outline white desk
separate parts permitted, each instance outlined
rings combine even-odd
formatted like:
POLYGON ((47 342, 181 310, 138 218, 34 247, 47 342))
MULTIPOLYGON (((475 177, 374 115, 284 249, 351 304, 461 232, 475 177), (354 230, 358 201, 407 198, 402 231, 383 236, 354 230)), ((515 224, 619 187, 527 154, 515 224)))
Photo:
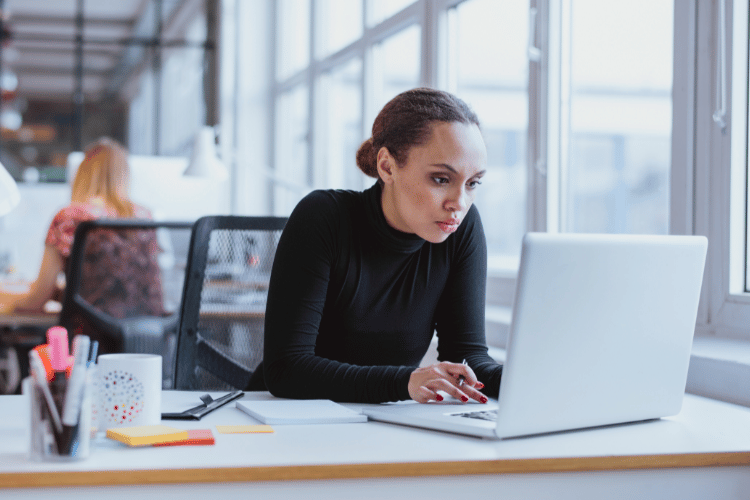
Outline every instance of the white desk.
MULTIPOLYGON (((528 438, 494 441, 379 423, 302 426, 276 426, 273 434, 219 435, 214 425, 254 423, 253 419, 230 404, 197 422, 165 421, 167 425, 184 428, 211 428, 216 438, 216 446, 132 448, 110 440, 98 440, 90 458, 73 463, 35 463, 26 458, 28 431, 24 396, 0 396, 0 488, 12 488, 13 498, 38 498, 42 488, 53 486, 80 486, 55 490, 55 498, 103 498, 103 494, 149 494, 160 499, 193 497, 206 493, 217 499, 232 494, 257 493, 259 497, 355 498, 461 498, 479 492, 494 492, 491 498, 747 498, 750 493, 750 409, 688 395, 681 415, 661 420, 528 438)), ((164 392, 164 411, 181 411, 198 403, 198 393, 164 392)), ((271 397, 264 393, 249 393, 246 398, 271 397)))

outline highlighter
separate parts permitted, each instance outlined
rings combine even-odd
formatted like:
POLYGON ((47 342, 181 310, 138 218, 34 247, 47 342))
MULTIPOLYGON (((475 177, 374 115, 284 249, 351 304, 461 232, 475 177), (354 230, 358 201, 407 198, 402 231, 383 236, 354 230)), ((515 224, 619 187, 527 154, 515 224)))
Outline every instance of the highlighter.
POLYGON ((57 326, 50 328, 47 332, 47 336, 49 348, 49 358, 53 374, 49 385, 58 413, 62 414, 64 403, 65 392, 67 387, 66 372, 69 355, 67 329, 57 326))

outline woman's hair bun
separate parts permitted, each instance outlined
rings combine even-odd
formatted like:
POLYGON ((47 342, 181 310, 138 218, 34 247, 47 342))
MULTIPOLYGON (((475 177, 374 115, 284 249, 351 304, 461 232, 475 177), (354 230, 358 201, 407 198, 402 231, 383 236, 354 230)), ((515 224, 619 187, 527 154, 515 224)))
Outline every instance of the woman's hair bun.
POLYGON ((356 155, 356 162, 361 171, 368 176, 375 178, 378 178, 377 165, 377 156, 374 150, 372 137, 362 143, 359 148, 356 155))

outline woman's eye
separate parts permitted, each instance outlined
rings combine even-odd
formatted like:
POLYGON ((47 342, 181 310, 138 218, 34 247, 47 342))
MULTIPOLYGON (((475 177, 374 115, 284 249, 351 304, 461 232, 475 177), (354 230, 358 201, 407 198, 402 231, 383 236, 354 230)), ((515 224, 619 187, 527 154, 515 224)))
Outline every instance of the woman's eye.
POLYGON ((480 185, 482 184, 482 182, 478 180, 473 180, 475 181, 471 181, 468 183, 470 189, 474 189, 480 185))
POLYGON ((440 185, 445 184, 447 184, 449 181, 450 180, 446 177, 432 177, 433 181, 440 185))

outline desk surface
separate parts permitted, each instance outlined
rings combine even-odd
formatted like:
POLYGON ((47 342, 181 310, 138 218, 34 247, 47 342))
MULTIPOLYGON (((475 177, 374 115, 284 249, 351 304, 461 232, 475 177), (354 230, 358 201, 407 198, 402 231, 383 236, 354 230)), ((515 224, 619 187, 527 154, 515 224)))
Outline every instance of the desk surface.
MULTIPOLYGON (((76 462, 34 462, 28 459, 28 413, 25 396, 0 396, 0 487, 36 487, 70 485, 160 484, 179 483, 397 477, 636 469, 733 465, 750 466, 750 409, 687 394, 681 414, 674 417, 640 423, 506 440, 488 440, 376 422, 329 425, 277 425, 273 434, 218 434, 215 425, 256 423, 253 419, 230 404, 198 421, 163 421, 167 425, 182 428, 212 428, 217 445, 131 448, 105 438, 96 438, 90 458, 76 462)), ((199 392, 165 391, 162 404, 163 411, 181 411, 197 404, 199 392)), ((244 398, 271 398, 267 393, 247 393, 244 398)), ((347 405, 356 409, 363 405, 347 405)))
POLYGON ((2 313, 0 310, 0 328, 10 328, 33 327, 47 328, 53 326, 58 323, 59 314, 55 313, 18 313, 14 312, 8 313, 2 313))

